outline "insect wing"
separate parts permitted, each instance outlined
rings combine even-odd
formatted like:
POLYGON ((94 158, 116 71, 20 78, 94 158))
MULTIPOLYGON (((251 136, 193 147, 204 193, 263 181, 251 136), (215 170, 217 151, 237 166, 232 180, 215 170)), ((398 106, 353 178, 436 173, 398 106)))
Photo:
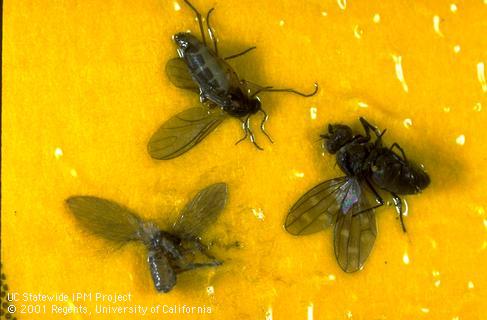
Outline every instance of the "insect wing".
POLYGON ((361 186, 359 182, 352 178, 352 184, 342 202, 342 209, 338 214, 334 232, 334 248, 336 259, 341 268, 346 272, 354 272, 360 270, 363 266, 373 247, 376 238, 377 232, 374 210, 367 199, 367 193, 364 186, 361 186))
POLYGON ((225 77, 228 81, 228 86, 226 89, 227 93, 234 91, 242 85, 243 81, 241 81, 238 75, 230 64, 229 64, 224 60, 219 58, 217 62, 224 71, 225 77))
POLYGON ((171 82, 177 87, 180 88, 185 89, 199 93, 199 89, 198 84, 194 82, 189 69, 185 61, 181 58, 174 58, 169 60, 166 64, 165 68, 166 74, 171 82))
POLYGON ((139 216, 132 212, 127 208, 120 205, 112 201, 91 196, 74 196, 67 199, 66 203, 76 219, 84 229, 96 235, 104 238, 108 240, 120 243, 140 239, 140 231, 142 222, 139 216))
POLYGON ((150 250, 148 256, 148 261, 152 278, 157 291, 167 293, 175 286, 176 282, 176 273, 171 266, 166 256, 160 251, 150 250))
POLYGON ((205 228, 214 223, 226 204, 227 196, 227 185, 224 183, 218 183, 209 186, 199 192, 186 206, 182 211, 176 222, 174 223, 173 228, 174 232, 182 238, 198 238, 205 228))
POLYGON ((148 145, 148 151, 151 157, 160 160, 168 160, 179 156, 186 152, 196 145, 219 125, 225 117, 225 114, 220 110, 209 111, 201 107, 194 107, 186 110, 174 116, 164 123, 153 135, 150 139, 148 145))
POLYGON ((303 235, 315 233, 326 228, 333 223, 350 186, 351 180, 347 177, 341 177, 326 181, 317 185, 306 193, 293 205, 288 214, 285 223, 285 229, 290 233, 294 235, 303 235))

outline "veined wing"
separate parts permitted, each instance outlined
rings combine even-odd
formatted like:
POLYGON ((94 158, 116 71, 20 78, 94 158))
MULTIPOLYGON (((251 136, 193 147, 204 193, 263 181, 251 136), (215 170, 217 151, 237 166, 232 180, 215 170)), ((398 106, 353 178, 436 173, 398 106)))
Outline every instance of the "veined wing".
POLYGON ((174 58, 169 60, 166 64, 165 68, 166 74, 171 82, 177 87, 180 88, 185 89, 199 93, 199 89, 198 84, 194 82, 188 67, 187 66, 185 61, 181 58, 174 58))
POLYGON ((114 242, 121 243, 133 240, 141 240, 141 235, 140 231, 141 229, 142 221, 140 217, 128 209, 112 201, 92 196, 74 196, 67 199, 66 203, 79 224, 87 231, 93 234, 114 242))
POLYGON ((290 209, 285 222, 285 229, 290 233, 294 235, 303 235, 315 233, 326 228, 335 222, 335 218, 348 191, 352 183, 350 178, 345 176, 338 178, 332 179, 319 184, 303 195, 290 209))
POLYGON ((226 204, 227 196, 227 185, 224 183, 217 183, 207 187, 199 192, 186 206, 182 211, 176 222, 174 223, 173 228, 174 233, 183 238, 198 238, 203 231, 210 225, 214 223, 226 204))
POLYGON ((365 186, 361 185, 357 180, 353 179, 353 183, 342 203, 342 209, 337 217, 334 233, 334 248, 336 259, 341 268, 346 272, 354 272, 360 270, 363 266, 373 247, 377 234, 377 230, 374 211, 367 198, 365 186))
POLYGON ((174 116, 164 123, 153 135, 150 139, 148 145, 148 151, 152 158, 160 160, 168 160, 179 156, 186 152, 196 145, 219 125, 227 115, 219 109, 210 111, 202 107, 194 107, 186 110, 174 116))

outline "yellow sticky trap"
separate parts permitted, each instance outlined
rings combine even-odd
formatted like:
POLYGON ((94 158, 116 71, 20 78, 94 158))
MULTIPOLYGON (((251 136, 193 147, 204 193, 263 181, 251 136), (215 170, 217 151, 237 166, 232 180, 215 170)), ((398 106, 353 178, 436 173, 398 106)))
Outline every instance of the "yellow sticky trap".
POLYGON ((395 70, 397 79, 399 80, 402 86, 404 91, 407 92, 409 91, 408 86, 408 85, 405 80, 403 71, 402 62, 402 57, 397 55, 392 55, 393 60, 395 64, 395 70))

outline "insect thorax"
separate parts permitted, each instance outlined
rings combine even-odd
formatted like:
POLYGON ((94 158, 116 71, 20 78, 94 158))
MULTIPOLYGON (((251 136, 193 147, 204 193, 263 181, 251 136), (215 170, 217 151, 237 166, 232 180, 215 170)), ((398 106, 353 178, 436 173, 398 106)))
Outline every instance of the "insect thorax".
POLYGON ((149 244, 149 248, 155 250, 161 250, 169 254, 175 258, 178 258, 180 255, 178 248, 181 241, 182 240, 178 237, 165 231, 159 230, 151 239, 149 244))
POLYGON ((340 168, 343 172, 349 176, 359 177, 363 177, 369 172, 369 168, 372 144, 368 143, 349 143, 344 146, 336 153, 336 157, 337 163, 340 168))
POLYGON ((238 117, 238 118, 254 114, 260 110, 261 106, 260 101, 256 98, 250 98, 242 92, 240 88, 231 93, 229 97, 228 102, 223 106, 223 110, 233 117, 238 117))

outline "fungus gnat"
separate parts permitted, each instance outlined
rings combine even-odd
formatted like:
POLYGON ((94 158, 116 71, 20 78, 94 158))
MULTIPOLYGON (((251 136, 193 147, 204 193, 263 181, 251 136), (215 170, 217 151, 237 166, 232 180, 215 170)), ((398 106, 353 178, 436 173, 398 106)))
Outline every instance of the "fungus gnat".
POLYGON ((329 125, 327 134, 320 135, 324 140, 324 148, 331 154, 336 154, 336 161, 345 176, 329 180, 319 184, 307 192, 293 205, 288 214, 285 223, 285 230, 294 235, 304 235, 314 233, 334 224, 334 249, 337 262, 345 272, 354 272, 362 268, 374 244, 377 232, 374 210, 384 204, 383 199, 375 189, 375 186, 391 194, 400 218, 402 229, 406 232, 403 220, 402 201, 398 195, 403 195, 419 193, 430 184, 430 179, 426 172, 417 165, 409 161, 401 147, 395 142, 389 149, 382 145, 382 138, 385 131, 381 132, 363 118, 359 119, 365 131, 365 136, 359 134, 353 135, 351 127, 340 124, 329 125), (375 134, 375 141, 371 142, 370 130, 375 134), (400 155, 394 152, 394 148, 400 151, 400 155))
POLYGON ((200 242, 200 234, 209 226, 213 224, 225 206, 227 195, 227 185, 223 183, 217 183, 209 186, 199 192, 184 208, 170 230, 166 231, 160 229, 155 222, 145 220, 131 210, 112 201, 91 196, 75 196, 68 198, 66 202, 77 221, 86 231, 110 241, 117 245, 122 246, 132 241, 140 241, 148 248, 148 255, 147 259, 154 284, 157 291, 167 293, 176 285, 176 275, 182 272, 203 267, 211 267, 223 264, 207 252, 208 248, 200 242))
POLYGON ((239 57, 256 48, 252 47, 239 53, 223 58, 219 55, 216 38, 210 24, 210 16, 213 8, 208 11, 206 21, 208 33, 213 42, 213 50, 207 44, 201 15, 189 1, 184 1, 196 14, 201 34, 202 42, 190 33, 177 33, 173 38, 177 46, 178 58, 173 58, 167 62, 165 70, 170 81, 177 87, 189 90, 199 94, 201 103, 205 105, 185 110, 166 121, 151 138, 148 144, 148 151, 152 158, 163 160, 168 160, 179 156, 195 146, 223 121, 226 117, 230 116, 241 120, 244 133, 244 137, 237 141, 236 144, 244 140, 249 136, 251 141, 258 149, 263 150, 256 142, 254 135, 250 127, 250 117, 258 112, 264 114, 260 126, 261 130, 272 143, 272 139, 265 130, 264 125, 268 118, 267 114, 263 109, 257 95, 262 92, 288 92, 307 97, 313 96, 319 88, 316 83, 314 92, 305 94, 292 89, 278 89, 268 86, 261 86, 239 78, 237 74, 226 61, 239 57))

